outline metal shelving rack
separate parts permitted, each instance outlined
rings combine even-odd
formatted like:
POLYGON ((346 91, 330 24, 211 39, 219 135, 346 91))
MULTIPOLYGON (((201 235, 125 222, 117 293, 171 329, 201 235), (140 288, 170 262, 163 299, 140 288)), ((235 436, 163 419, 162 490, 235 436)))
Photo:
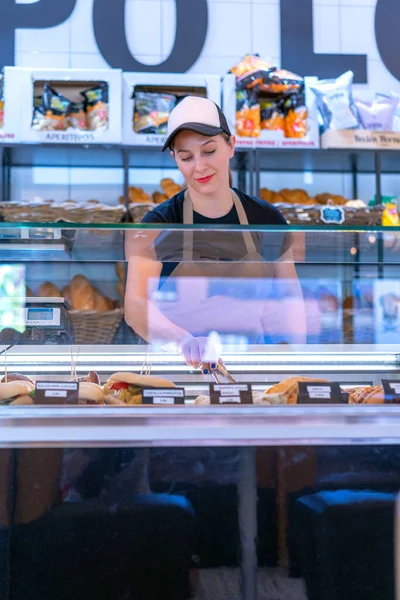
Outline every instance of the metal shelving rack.
MULTIPOLYGON (((375 191, 378 204, 382 199, 382 174, 397 174, 400 170, 400 151, 388 150, 316 150, 260 149, 250 150, 238 149, 232 162, 232 169, 238 172, 238 184, 240 189, 252 195, 259 195, 261 173, 266 171, 297 172, 309 171, 331 173, 350 173, 352 177, 352 196, 358 198, 358 175, 364 173, 375 173, 375 191)), ((123 194, 128 204, 129 168, 173 168, 174 164, 168 153, 161 154, 160 148, 144 146, 90 145, 16 144, 0 146, 0 201, 10 199, 12 195, 12 169, 20 167, 46 166, 116 168, 123 168, 123 194)))

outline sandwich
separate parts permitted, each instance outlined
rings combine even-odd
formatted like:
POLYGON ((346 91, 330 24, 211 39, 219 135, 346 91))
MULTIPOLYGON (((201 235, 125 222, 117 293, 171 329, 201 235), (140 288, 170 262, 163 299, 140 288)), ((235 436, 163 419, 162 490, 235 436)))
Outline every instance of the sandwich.
POLYGON ((161 377, 140 375, 127 372, 118 372, 111 376, 103 387, 103 393, 107 396, 112 396, 125 404, 132 405, 138 405, 142 404, 142 392, 143 388, 176 388, 174 383, 161 377))
POLYGON ((35 385, 32 379, 19 373, 11 373, 0 380, 0 404, 4 405, 11 404, 29 405, 33 404, 33 400, 30 394, 34 393, 34 389, 35 385))
POLYGON ((379 386, 371 386, 352 388, 347 390, 349 394, 348 399, 349 404, 384 404, 384 392, 383 387, 378 385, 379 386))
POLYGON ((330 383, 325 379, 310 378, 306 377, 299 376, 295 377, 290 377, 285 379, 279 383, 274 385, 267 390, 266 397, 271 396, 276 394, 283 395, 286 399, 286 404, 296 404, 298 400, 299 388, 298 386, 299 382, 313 382, 330 383))

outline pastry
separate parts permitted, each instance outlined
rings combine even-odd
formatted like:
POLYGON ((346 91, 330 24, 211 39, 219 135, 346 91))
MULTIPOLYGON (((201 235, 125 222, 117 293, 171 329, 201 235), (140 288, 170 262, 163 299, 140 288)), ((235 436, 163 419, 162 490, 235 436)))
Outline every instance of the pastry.
POLYGON ((343 196, 339 195, 332 194, 326 193, 322 193, 324 194, 318 194, 315 198, 316 201, 320 204, 327 205, 325 204, 340 205, 344 205, 346 204, 346 200, 343 196))
POLYGON ((71 302, 73 310, 89 311, 93 311, 95 307, 95 290, 87 279, 82 275, 76 275, 72 280, 70 284, 71 296, 71 302))
POLYGON ((50 282, 45 282, 39 286, 38 291, 38 296, 43 297, 61 297, 61 293, 55 285, 50 282))
POLYGON ((164 194, 160 192, 156 191, 152 194, 153 202, 156 204, 160 204, 168 200, 168 197, 164 194))

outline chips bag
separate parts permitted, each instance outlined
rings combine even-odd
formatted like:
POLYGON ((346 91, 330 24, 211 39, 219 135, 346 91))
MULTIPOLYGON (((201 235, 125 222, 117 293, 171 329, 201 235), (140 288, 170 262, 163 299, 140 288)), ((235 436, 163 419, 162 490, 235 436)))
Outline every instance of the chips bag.
POLYGON ((87 115, 87 125, 89 130, 104 131, 108 129, 109 112, 108 101, 108 87, 107 83, 103 82, 96 87, 87 90, 80 93, 84 98, 84 103, 87 115))
POLYGON ((253 88, 259 86, 263 81, 267 81, 271 72, 276 70, 276 67, 270 62, 261 58, 258 54, 252 55, 248 54, 238 64, 231 68, 230 72, 236 75, 236 86, 238 90, 243 90, 253 88))
POLYGON ((236 95, 236 132, 239 137, 258 137, 260 134, 261 123, 260 106, 255 95, 242 90, 237 90, 236 95))
POLYGON ((62 130, 66 130, 69 125, 67 118, 71 104, 70 100, 57 92, 48 83, 44 83, 43 93, 40 104, 35 107, 32 125, 33 128, 41 131, 62 130))
POLYGON ((360 100, 355 101, 358 111, 361 124, 363 128, 372 131, 382 131, 389 132, 393 131, 394 123, 394 119, 399 103, 398 99, 381 95, 372 102, 367 102, 360 100))
POLYGON ((354 102, 352 92, 353 72, 348 71, 336 79, 321 80, 309 86, 314 93, 317 100, 317 104, 325 130, 330 129, 337 130, 354 129, 360 126, 357 108, 354 102))
POLYGON ((282 101, 278 99, 274 98, 262 98, 260 102, 261 118, 261 129, 266 130, 279 130, 284 131, 285 127, 285 118, 282 112, 282 101))
POLYGON ((132 97, 135 101, 134 106, 134 111, 133 128, 136 133, 147 134, 167 134, 167 123, 171 112, 177 102, 176 96, 164 93, 142 92, 138 91, 133 93, 132 97))
POLYGON ((69 126, 75 129, 82 130, 87 130, 88 126, 87 121, 87 116, 84 103, 72 103, 70 109, 68 117, 69 126))

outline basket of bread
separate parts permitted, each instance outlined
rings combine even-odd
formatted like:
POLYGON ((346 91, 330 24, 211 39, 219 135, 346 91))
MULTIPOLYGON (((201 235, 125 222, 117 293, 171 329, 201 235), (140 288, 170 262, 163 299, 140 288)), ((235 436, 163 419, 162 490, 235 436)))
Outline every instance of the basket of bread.
POLYGON ((361 200, 349 200, 340 195, 328 193, 321 193, 312 198, 304 189, 289 189, 285 188, 277 192, 271 190, 263 187, 260 191, 260 198, 268 202, 277 206, 289 224, 297 225, 318 224, 323 225, 327 223, 324 214, 323 208, 333 207, 332 208, 340 207, 343 211, 343 221, 338 223, 353 226, 378 226, 382 225, 382 220, 384 207, 378 205, 372 206, 368 206, 361 200))
MULTIPOLYGON (((140 223, 144 216, 158 205, 171 198, 183 189, 171 178, 163 178, 160 183, 161 192, 160 190, 154 191, 151 196, 140 187, 130 186, 129 189, 129 210, 131 218, 134 223, 140 223)), ((124 198, 122 195, 119 199, 120 204, 124 204, 124 198)))
POLYGON ((122 306, 124 294, 124 267, 122 263, 117 263, 117 269, 118 279, 117 288, 120 299, 115 301, 104 295, 84 276, 80 274, 74 276, 69 284, 60 289, 51 282, 45 282, 39 286, 35 295, 28 287, 27 297, 34 295, 40 297, 63 297, 71 307, 70 314, 74 330, 76 344, 111 344, 114 337, 123 319, 124 313, 122 306))
POLYGON ((60 221, 89 224, 118 224, 124 220, 126 213, 125 207, 120 204, 116 205, 112 205, 104 204, 94 199, 81 203, 71 199, 63 202, 57 202, 51 199, 47 200, 39 198, 35 198, 31 201, 27 202, 20 201, 4 202, 0 203, 0 220, 7 222, 25 222, 52 223, 60 221))

